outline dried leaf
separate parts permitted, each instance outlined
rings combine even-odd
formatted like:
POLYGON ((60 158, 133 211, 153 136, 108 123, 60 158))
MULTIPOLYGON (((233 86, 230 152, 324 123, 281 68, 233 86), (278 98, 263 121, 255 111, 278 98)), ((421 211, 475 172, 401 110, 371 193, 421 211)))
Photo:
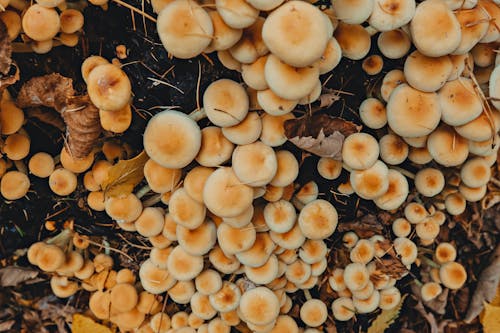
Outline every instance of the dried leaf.
POLYGON ((406 295, 404 295, 397 306, 390 310, 383 310, 372 323, 368 329, 366 333, 382 333, 392 325, 398 317, 406 297, 406 295))
POLYGON ((327 157, 341 160, 341 152, 344 138, 349 135, 359 131, 360 127, 353 123, 340 118, 334 117, 324 114, 315 114, 311 116, 308 115, 300 118, 286 120, 284 124, 285 132, 286 137, 293 143, 300 148, 307 151, 322 157, 327 157))
POLYGON ((343 222, 338 224, 337 229, 340 232, 354 231, 360 238, 368 238, 374 235, 378 235, 382 234, 384 230, 384 226, 381 224, 376 216, 372 214, 367 214, 359 219, 347 222, 343 222))
POLYGON ((11 55, 12 57, 12 47, 11 43, 5 23, 0 19, 0 74, 7 75, 10 69, 12 62, 11 55))
POLYGON ((417 310, 428 323, 430 327, 430 332, 433 333, 439 333, 439 328, 436 319, 432 313, 428 313, 425 309, 421 300, 420 299, 416 305, 415 305, 414 309, 417 310))
POLYGON ((15 320, 10 320, 8 321, 7 321, 0 323, 0 332, 4 332, 10 330, 14 325, 15 324, 15 320))
POLYGON ((149 158, 143 150, 140 154, 133 158, 128 160, 121 160, 108 171, 108 176, 102 185, 106 196, 113 197, 125 194, 128 194, 132 192, 134 187, 141 182, 144 177, 144 166, 149 158))
POLYGON ((376 261, 376 266, 377 270, 389 276, 398 280, 408 271, 406 267, 399 259, 394 257, 388 258, 382 258, 376 261))
POLYGON ((16 286, 22 283, 33 279, 38 276, 38 271, 30 268, 26 268, 13 266, 9 266, 4 268, 0 269, 0 286, 5 287, 9 287, 16 286))
POLYGON ((44 109, 37 107, 27 108, 25 111, 26 116, 29 118, 34 118, 38 120, 43 123, 50 125, 57 128, 61 131, 65 131, 65 124, 63 120, 60 115, 56 112, 50 109, 44 109))
POLYGON ((496 293, 494 297, 491 301, 490 304, 494 306, 500 306, 500 284, 497 285, 496 293))
POLYGON ((88 332, 97 333, 114 333, 111 329, 106 326, 97 323, 92 319, 83 315, 79 314, 74 314, 73 316, 72 333, 90 333, 88 332))
POLYGON ((486 302, 483 302, 484 307, 484 311, 480 321, 483 326, 484 333, 496 333, 500 332, 500 307, 491 305, 486 302))
POLYGON ((480 276, 476 289, 473 295, 466 315, 464 321, 469 323, 482 311, 483 307, 484 301, 490 302, 495 295, 500 281, 500 245, 498 245, 493 253, 490 265, 484 269, 480 276))
POLYGON ((74 95, 75 93, 72 80, 57 73, 53 73, 39 77, 35 77, 24 83, 19 92, 17 99, 17 105, 22 108, 44 106, 53 108, 60 112, 63 107, 66 103, 66 99, 74 95))

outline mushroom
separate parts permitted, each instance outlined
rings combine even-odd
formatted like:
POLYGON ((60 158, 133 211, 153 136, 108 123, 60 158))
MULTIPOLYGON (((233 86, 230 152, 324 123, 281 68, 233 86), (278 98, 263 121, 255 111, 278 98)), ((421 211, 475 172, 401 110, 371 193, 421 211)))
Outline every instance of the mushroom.
POLYGON ((236 258, 244 265, 250 267, 259 267, 265 264, 272 253, 276 246, 267 232, 258 232, 256 236, 255 240, 252 246, 247 250, 239 252, 235 254, 236 258))
POLYGON ((354 231, 349 231, 344 234, 342 238, 343 244, 343 245, 349 249, 353 248, 357 243, 359 241, 359 237, 357 235, 354 231))
POLYGON ((264 76, 264 70, 267 59, 267 56, 262 56, 252 63, 250 64, 242 64, 242 77, 245 83, 251 88, 257 90, 264 90, 268 88, 267 83, 264 76))
POLYGON ((118 326, 120 330, 125 331, 134 329, 140 326, 143 322, 145 318, 145 314, 140 312, 135 308, 133 310, 116 314, 111 313, 109 320, 113 323, 118 326))
POLYGON ((256 287, 256 288, 246 291, 241 297, 239 308, 242 318, 249 323, 256 325, 264 325, 269 324, 278 318, 280 308, 278 299, 272 291, 265 287, 256 287))
POLYGON ((21 31, 22 27, 22 24, 20 15, 16 12, 12 10, 4 10, 4 11, 0 13, 0 19, 5 25, 7 29, 7 33, 11 41, 15 40, 19 35, 21 31))
POLYGON ((47 153, 43 152, 38 152, 31 157, 28 164, 29 171, 34 175, 41 178, 45 178, 49 177, 54 170, 55 163, 53 157, 47 153))
POLYGON ((320 240, 307 240, 301 247, 299 251, 299 257, 306 263, 312 265, 319 262, 326 257, 328 249, 324 241, 320 240))
POLYGON ((327 320, 328 312, 325 303, 319 299, 309 299, 300 307, 300 317, 303 322, 308 326, 312 327, 316 327, 320 326, 327 320))
POLYGON ((71 251, 65 254, 65 260, 64 264, 59 267, 56 272, 60 275, 63 276, 73 276, 75 272, 79 270, 83 267, 84 263, 84 260, 82 256, 79 252, 73 251, 71 251))
POLYGON ((429 135, 427 142, 427 149, 434 160, 438 163, 446 167, 456 166, 462 164, 467 158, 469 153, 467 140, 457 134, 453 128, 442 125, 429 135))
POLYGON ((107 111, 99 110, 99 115, 101 127, 105 130, 115 133, 123 133, 130 127, 132 120, 132 113, 130 104, 126 104, 123 108, 118 110, 112 111, 107 111))
POLYGON ((290 231, 293 227, 295 223, 297 216, 293 204, 288 201, 284 200, 279 200, 275 202, 271 202, 267 203, 264 209, 264 219, 270 230, 279 233, 284 233, 290 231))
POLYGON ((342 297, 338 298, 333 301, 331 306, 334 318, 337 320, 342 321, 347 321, 351 319, 354 315, 355 313, 355 308, 352 299, 347 297, 342 297))
POLYGON ((231 226, 235 228, 240 228, 248 225, 252 220, 254 213, 254 206, 250 205, 243 213, 234 217, 226 217, 222 219, 224 223, 226 223, 231 226))
POLYGON ((82 267, 78 270, 74 272, 74 276, 79 279, 81 280, 85 280, 90 278, 94 273, 95 269, 92 261, 88 259, 86 259, 82 267))
POLYGON ((299 171, 299 165, 297 160, 294 155, 290 152, 286 150, 280 150, 276 152, 277 166, 277 170, 275 175, 270 184, 274 186, 285 187, 293 183, 293 181, 297 178, 299 171))
POLYGON ((60 154, 60 160, 62 167, 76 174, 82 173, 90 168, 94 162, 94 153, 92 152, 84 158, 76 158, 72 156, 70 152, 69 153, 65 147, 63 147, 60 154))
POLYGON ((428 150, 427 147, 418 148, 410 147, 410 150, 408 155, 408 159, 412 162, 416 164, 423 165, 428 163, 432 161, 433 159, 428 150))
POLYGON ((333 70, 340 62, 342 55, 342 50, 337 40, 333 37, 331 37, 328 42, 326 46, 325 50, 322 56, 319 61, 319 70, 320 74, 325 74, 333 70))
POLYGON ((248 225, 241 228, 234 228, 225 223, 223 223, 218 226, 217 231, 217 239, 220 247, 226 255, 227 254, 232 255, 239 252, 245 251, 251 248, 255 241, 256 237, 256 233, 255 229, 251 223, 248 225))
POLYGON ((230 159, 235 145, 224 136, 220 127, 214 126, 208 126, 201 130, 202 137, 200 149, 195 159, 200 165, 207 167, 215 167, 223 164, 230 159))
POLYGON ((69 195, 75 191, 77 186, 77 179, 76 175, 72 172, 64 168, 58 168, 50 174, 49 179, 49 186, 52 191, 56 194, 61 196, 65 196, 69 195))
POLYGON ((411 232, 412 228, 410 222, 404 218, 398 218, 392 222, 392 230, 395 236, 400 238, 404 238, 408 236, 411 232))
POLYGON ((380 158, 386 163, 392 165, 396 165, 400 164, 404 162, 408 156, 409 152, 408 144, 399 136, 394 134, 386 134, 379 140, 380 158))
POLYGON ((58 246, 51 244, 47 244, 42 247, 37 251, 36 256, 34 260, 36 264, 42 271, 49 272, 54 272, 64 265, 66 258, 64 252, 58 246))
POLYGON ((456 80, 447 82, 440 90, 438 94, 442 111, 441 119, 447 124, 453 126, 459 126, 464 125, 480 116, 482 112, 483 106, 481 100, 475 91, 472 80, 461 77, 456 80))
MULTIPOLYGON (((20 130, 23 124, 25 119, 23 110, 16 106, 14 102, 10 100, 6 100, 2 99, 0 106, 1 110, 0 115, 1 134, 6 135, 13 134, 20 130)), ((4 94, 5 97, 5 91, 4 94)))
POLYGON ((204 320, 209 320, 217 314, 217 310, 214 309, 210 303, 209 296, 196 292, 192 297, 190 301, 191 310, 193 314, 204 320))
POLYGON ((294 109, 298 103, 298 98, 294 100, 283 99, 277 95, 270 89, 265 89, 267 90, 258 91, 257 94, 258 103, 266 113, 276 116, 284 115, 294 110, 294 109))
POLYGON ((442 288, 440 284, 435 282, 426 282, 421 288, 421 292, 422 300, 425 302, 429 302, 436 298, 437 297, 442 293, 442 288))
POLYGON ((497 28, 494 22, 495 21, 499 20, 500 16, 500 10, 497 2, 489 0, 478 0, 477 4, 482 10, 487 12, 488 20, 491 20, 489 26, 487 33, 482 38, 480 41, 482 43, 488 43, 492 42, 497 41, 500 36, 500 32, 497 28))
POLYGON ((135 222, 136 229, 139 234, 145 237, 150 237, 158 235, 162 233, 164 222, 164 213, 161 208, 153 207, 145 207, 142 212, 135 222))
POLYGON ((157 267, 161 269, 166 269, 167 265, 168 259, 173 249, 170 245, 167 247, 162 249, 154 247, 151 251, 149 256, 149 260, 157 267))
MULTIPOLYGON (((494 137, 495 133, 497 130, 497 126, 492 123, 495 120, 491 120, 491 116, 489 116, 484 112, 473 120, 463 125, 454 127, 455 131, 463 138, 473 141, 484 141, 494 137)), ((491 87, 491 81, 490 84, 491 87)))
POLYGON ((389 310, 393 309, 400 303, 401 299, 401 294, 399 290, 395 287, 389 287, 391 288, 384 289, 380 291, 380 300, 379 307, 383 310, 389 310))
POLYGON ((270 255, 267 261, 262 265, 258 267, 252 267, 245 265, 244 270, 246 277, 251 281, 256 284, 262 285, 270 283, 278 277, 278 260, 276 255, 270 255))
POLYGON ((231 274, 240 268, 240 263, 234 255, 225 254, 219 246, 215 246, 209 253, 209 260, 212 265, 220 272, 226 274, 231 274))
POLYGON ((223 286, 221 275, 216 271, 211 269, 207 269, 202 272, 195 278, 195 282, 196 290, 200 293, 204 295, 211 295, 217 293, 223 286))
POLYGON ((243 87, 236 82, 229 79, 220 79, 210 84, 205 91, 203 98, 204 111, 211 122, 220 127, 227 127, 237 125, 245 119, 249 109, 249 100, 248 95, 243 87))
POLYGON ((353 25, 340 22, 337 28, 334 33, 334 37, 338 42, 342 51, 342 55, 351 60, 359 60, 365 57, 368 53, 370 49, 371 45, 371 41, 369 33, 362 26, 358 24, 353 25))
POLYGON ((378 48, 383 55, 387 58, 392 59, 399 59, 403 57, 407 54, 410 49, 411 45, 411 41, 409 36, 404 30, 400 29, 396 29, 394 30, 384 31, 379 34, 377 41, 378 48))
POLYGON ((235 148, 232 157, 232 167, 236 175, 241 182, 255 187, 267 185, 275 176, 278 169, 278 164, 276 155, 272 148, 260 141, 258 141, 245 145, 241 145, 235 148), (254 172, 259 169, 258 173, 254 172))
POLYGON ((384 76, 380 90, 381 95, 385 102, 389 101, 391 95, 395 88, 404 83, 406 83, 406 80, 403 71, 398 69, 395 69, 390 71, 384 76))
POLYGON ((210 321, 207 328, 208 332, 215 332, 226 333, 230 333, 231 329, 231 327, 225 323, 219 318, 215 318, 210 321))
POLYGON ((490 24, 489 20, 490 16, 483 6, 477 6, 468 10, 458 10, 455 15, 461 27, 461 40, 459 45, 453 52, 453 54, 466 54, 487 34, 490 24))
POLYGON ((466 200, 470 202, 477 202, 484 198, 486 194, 487 190, 487 185, 480 186, 475 188, 469 187, 461 183, 459 186, 459 192, 464 198, 466 200))
POLYGON ((439 169, 431 168, 423 168, 416 173, 414 181, 417 191, 424 196, 428 197, 432 197, 437 195, 444 189, 445 183, 445 179, 443 173, 439 169))
POLYGON ((175 57, 183 59, 193 58, 203 52, 211 42, 214 29, 211 18, 208 14, 197 2, 190 0, 175 0, 161 10, 158 16, 156 25, 159 37, 166 50, 175 57))
POLYGON ((170 317, 167 313, 163 312, 158 312, 151 317, 149 322, 149 326, 152 330, 152 332, 161 333, 166 333, 171 327, 171 321, 170 317))
POLYGON ((386 107, 388 123, 391 129, 397 134, 403 137, 418 137, 427 135, 433 132, 439 124, 441 116, 441 109, 438 97, 436 93, 428 93, 417 90, 404 83, 396 87, 391 94, 386 107))
POLYGON ((217 239, 217 234, 216 227, 214 223, 210 221, 206 221, 198 227, 194 229, 189 229, 181 225, 177 226, 176 232, 178 239, 179 244, 188 254, 201 256, 209 252, 214 245, 217 239))
POLYGON ((387 124, 386 109, 383 103, 375 98, 371 97, 364 100, 359 107, 359 114, 362 121, 367 127, 374 129, 378 129, 382 128, 387 124))
POLYGON ((439 270, 439 277, 443 285, 448 288, 453 290, 460 289, 465 283, 467 279, 467 273, 463 265, 459 263, 455 262, 449 262, 442 265, 439 270))
POLYGON ((90 99, 95 106, 101 110, 110 111, 118 111, 124 109, 126 105, 130 102, 131 96, 131 84, 129 79, 123 70, 112 64, 104 64, 96 67, 90 72, 87 78, 87 89, 90 99))
POLYGON ((298 225, 304 236, 310 239, 317 240, 325 239, 332 235, 336 228, 338 221, 338 215, 334 206, 326 200, 321 199, 317 199, 304 206, 298 217, 298 225))
POLYGON ((436 261, 440 264, 444 264, 446 263, 455 261, 457 254, 456 248, 450 243, 446 242, 441 242, 436 248, 435 253, 435 257, 436 261))
POLYGON ((243 30, 243 34, 240 40, 233 46, 228 50, 232 57, 239 62, 243 64, 249 64, 254 62, 258 60, 258 58, 264 56, 269 53, 269 51, 262 38, 262 31, 265 19, 259 16, 256 21, 252 25, 247 28, 243 30))
POLYGON ((350 168, 356 170, 364 170, 373 166, 377 160, 379 153, 379 146, 375 138, 369 134, 360 132, 349 135, 344 141, 342 149, 342 161, 350 168))
POLYGON ((108 216, 121 223, 124 222, 131 222, 136 220, 141 214, 143 209, 142 207, 142 203, 135 195, 131 193, 132 194, 125 194, 115 197, 110 197, 106 199, 105 204, 105 209, 108 216))
POLYGON ((79 11, 75 9, 64 9, 60 14, 60 30, 64 33, 68 34, 72 34, 82 29, 84 24, 84 18, 83 14, 79 11))
POLYGON ((372 294, 367 298, 365 299, 360 299, 356 297, 353 297, 353 304, 355 309, 360 313, 368 313, 372 312, 377 309, 379 305, 381 296, 378 290, 373 290, 372 294))
POLYGON ((410 265, 414 263, 417 258, 418 252, 416 244, 414 242, 407 238, 398 237, 393 241, 394 245, 394 249, 400 258, 403 265, 410 265))
POLYGON ((130 311, 136 307, 138 300, 138 295, 137 291, 133 285, 126 283, 119 283, 112 288, 110 292, 110 298, 112 309, 121 312, 125 312, 130 311))
MULTIPOLYGON (((213 173, 214 169, 202 166, 197 166, 189 171, 184 178, 183 183, 183 188, 186 193, 194 200, 201 204, 203 203, 203 188, 205 184, 207 178, 213 173)), ((181 175, 179 169, 179 181, 181 175)))
POLYGON ((382 57, 378 55, 371 55, 364 59, 362 63, 362 68, 365 72, 367 74, 372 76, 375 75, 379 74, 382 70, 383 68, 384 62, 382 57))
POLYGON ((344 281, 347 288, 351 291, 355 291, 363 289, 368 284, 369 280, 369 273, 365 265, 360 263, 350 263, 345 267, 344 272, 344 281))
MULTIPOLYGON (((177 312, 171 316, 171 324, 172 328, 178 331, 179 331, 183 328, 186 328, 188 324, 188 314, 184 311, 179 311, 177 312)), ((189 332, 182 332, 185 333, 192 333, 188 331, 189 332)))
POLYGON ((270 14, 265 21, 262 32, 262 37, 270 52, 287 64, 291 66, 300 68, 312 65, 316 61, 320 59, 331 36, 323 13, 315 6, 309 3, 301 1, 288 1, 270 14))
POLYGON ((188 281, 195 278, 203 269, 203 256, 192 255, 188 253, 184 250, 182 246, 178 245, 172 251, 168 257, 167 264, 167 269, 170 274, 177 280, 182 281, 188 281))
POLYGON ((262 122, 260 117, 257 112, 249 112, 243 121, 236 125, 228 127, 223 127, 222 130, 223 135, 230 141, 235 144, 239 145, 243 145, 250 144, 256 141, 260 137, 262 130, 262 122))
POLYGON ((221 288, 217 292, 210 294, 209 299, 210 303, 214 309, 222 313, 232 311, 238 308, 241 298, 241 292, 237 285, 228 281, 224 281, 221 288))
POLYGON ((56 10, 52 8, 48 8, 44 7, 39 4, 33 4, 25 11, 22 17, 22 28, 25 34, 34 41, 42 41, 51 40, 60 31, 60 21, 59 16, 56 10))
POLYGON ((415 202, 410 202, 405 206, 404 211, 405 217, 409 222, 413 224, 417 224, 423 221, 428 216, 428 212, 422 204, 415 202))
POLYGON ((373 10, 367 22, 374 28, 379 31, 390 31, 402 27, 411 21, 415 13, 415 1, 411 0, 374 0, 373 10))
POLYGON ((8 136, 5 140, 2 148, 8 159, 15 161, 21 160, 28 156, 30 149, 30 138, 26 135, 18 133, 15 133, 8 136))
POLYGON ((213 27, 213 37, 205 52, 208 53, 213 50, 217 51, 226 50, 230 48, 236 44, 241 38, 243 31, 240 29, 233 28, 227 25, 224 21, 219 12, 215 10, 208 13, 211 19, 213 27))
POLYGON ((227 25, 233 28, 239 29, 248 27, 252 25, 257 19, 259 15, 259 10, 251 6, 252 5, 243 0, 216 0, 215 2, 217 10, 224 21, 227 25))
POLYGON ((342 0, 332 1, 332 9, 336 15, 337 18, 343 22, 350 24, 360 24, 367 20, 371 14, 373 10, 374 4, 374 0, 360 0, 356 1, 342 0))
POLYGON ((225 50, 223 51, 218 51, 217 53, 217 57, 223 66, 228 69, 233 70, 240 72, 241 72, 241 62, 234 58, 229 51, 230 50, 225 50))
POLYGON ((453 66, 449 56, 445 55, 446 56, 434 57, 426 56, 417 50, 411 53, 406 59, 404 66, 404 74, 408 84, 414 88, 424 92, 434 92, 440 89, 447 81, 452 72, 453 66))
POLYGON ((266 113, 261 117, 262 123, 262 129, 260 137, 260 140, 265 144, 272 147, 282 146, 287 141, 287 137, 285 134, 284 124, 287 120, 295 118, 292 113, 287 113, 282 115, 276 116, 271 115, 266 113))
POLYGON ((382 162, 378 160, 375 164, 368 168, 363 170, 353 170, 350 175, 350 182, 356 194, 364 199, 375 199, 385 194, 389 188, 388 167, 382 162))
POLYGON ((461 39, 461 33, 460 24, 453 12, 448 7, 444 1, 438 0, 433 0, 420 3, 415 10, 415 14, 412 19, 410 25, 411 33, 413 42, 417 49, 424 55, 431 57, 440 57, 452 53, 459 46, 461 39))
MULTIPOLYGON (((271 231, 270 236, 274 243, 279 246, 288 250, 294 250, 300 247, 305 241, 305 236, 297 222, 290 231, 283 233, 278 233, 271 231)), ((319 230, 319 232, 324 232, 323 230, 319 230)))
POLYGON ((417 224, 415 228, 417 236, 423 241, 427 241, 429 242, 434 240, 439 234, 440 229, 440 225, 438 223, 431 219, 426 219, 422 222, 417 224))
POLYGON ((148 184, 149 188, 153 191, 157 193, 163 193, 167 192, 172 191, 179 182, 181 177, 181 169, 172 169, 163 167, 152 159, 149 159, 144 166, 144 175, 148 184))
POLYGON ((350 260, 354 263, 360 263, 365 265, 373 259, 375 254, 375 249, 373 244, 371 241, 364 239, 360 239, 356 244, 350 251, 350 260))

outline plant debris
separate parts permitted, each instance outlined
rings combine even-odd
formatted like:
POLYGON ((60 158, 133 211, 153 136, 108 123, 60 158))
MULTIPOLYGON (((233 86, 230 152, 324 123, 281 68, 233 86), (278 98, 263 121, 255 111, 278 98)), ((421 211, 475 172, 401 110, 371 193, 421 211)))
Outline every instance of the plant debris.
POLYGON ((8 33, 7 28, 4 22, 0 19, 0 74, 7 75, 11 67, 12 61, 12 47, 8 33))
POLYGON ((140 183, 144 177, 144 166, 149 158, 144 151, 130 160, 121 160, 108 171, 108 176, 102 185, 105 195, 109 197, 114 197, 126 194, 131 193, 136 185, 140 183))
POLYGON ((397 306, 390 310, 383 310, 371 324, 366 333, 384 333, 396 320, 398 318, 407 295, 404 295, 397 306))
POLYGON ((5 287, 9 287, 16 286, 24 282, 35 279, 38 275, 39 272, 35 269, 24 267, 8 266, 0 269, 0 286, 5 287))

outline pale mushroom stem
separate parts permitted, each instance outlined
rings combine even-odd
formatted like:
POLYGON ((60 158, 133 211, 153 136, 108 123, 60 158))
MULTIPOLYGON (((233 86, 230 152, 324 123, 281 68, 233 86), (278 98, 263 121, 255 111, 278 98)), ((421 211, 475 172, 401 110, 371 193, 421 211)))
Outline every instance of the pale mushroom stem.
POLYGON ((146 195, 151 189, 149 185, 144 185, 143 187, 138 190, 135 194, 138 199, 140 199, 146 195))
POLYGON ((399 171, 402 174, 411 179, 415 179, 415 174, 405 169, 395 166, 391 166, 391 170, 392 169, 399 171))
POLYGON ((64 229, 57 235, 53 237, 46 241, 47 244, 52 244, 62 248, 64 248, 72 238, 73 234, 72 230, 68 229, 64 229))
POLYGON ((26 166, 22 160, 15 160, 13 162, 15 166, 18 171, 27 175, 28 175, 28 171, 26 166))
POLYGON ((427 257, 425 256, 420 256, 418 257, 428 265, 433 268, 440 268, 440 265, 435 262, 427 257))
POLYGON ((153 206, 161 201, 162 194, 157 194, 149 198, 143 202, 143 206, 144 208, 153 206))
POLYGON ((306 300, 311 300, 312 298, 312 297, 309 290, 308 289, 304 289, 303 292, 306 298, 306 300))
POLYGON ((206 112, 204 108, 198 108, 190 113, 188 116, 193 120, 197 122, 198 121, 203 119, 207 117, 207 116, 206 112))

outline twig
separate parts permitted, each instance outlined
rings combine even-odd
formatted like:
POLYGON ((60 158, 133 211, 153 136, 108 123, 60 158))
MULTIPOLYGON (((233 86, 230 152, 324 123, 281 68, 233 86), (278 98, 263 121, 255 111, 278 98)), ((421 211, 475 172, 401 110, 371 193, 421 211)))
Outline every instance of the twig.
POLYGON ((157 21, 155 18, 148 14, 144 12, 121 0, 111 0, 139 14, 153 22, 156 23, 157 21))

